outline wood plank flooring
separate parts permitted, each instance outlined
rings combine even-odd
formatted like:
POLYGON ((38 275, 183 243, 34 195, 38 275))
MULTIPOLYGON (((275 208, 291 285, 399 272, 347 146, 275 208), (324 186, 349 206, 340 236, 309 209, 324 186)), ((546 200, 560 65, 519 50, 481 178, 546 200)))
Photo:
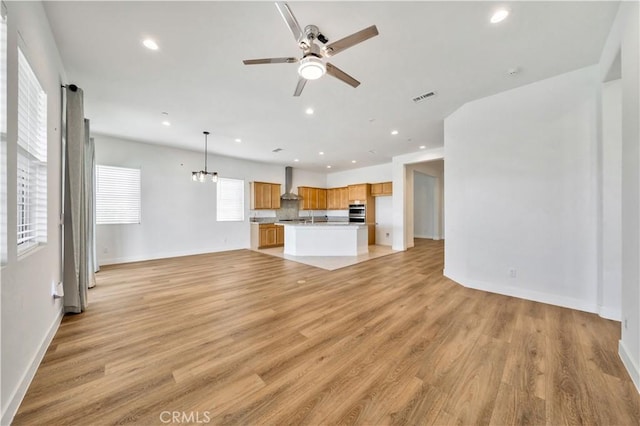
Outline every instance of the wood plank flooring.
POLYGON ((51 425, 154 424, 179 423, 235 425, 323 424, 400 425, 431 424, 497 425, 546 424, 640 425, 640 398, 617 356, 620 324, 590 314, 465 288, 443 277, 443 242, 418 239, 416 248, 331 272, 247 250, 227 252, 106 267, 97 275, 97 287, 89 291, 90 309, 83 314, 65 317, 15 418, 14 425, 51 425))

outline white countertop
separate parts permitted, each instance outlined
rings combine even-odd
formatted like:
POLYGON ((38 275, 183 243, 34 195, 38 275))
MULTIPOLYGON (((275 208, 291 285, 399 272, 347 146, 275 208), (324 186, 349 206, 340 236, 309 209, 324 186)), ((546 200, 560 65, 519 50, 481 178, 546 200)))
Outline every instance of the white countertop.
POLYGON ((320 229, 327 228, 354 228, 358 229, 367 227, 367 224, 360 224, 345 222, 321 222, 315 223, 307 222, 309 223, 299 222, 277 222, 274 224, 289 227, 302 227, 307 228, 312 227, 320 229))

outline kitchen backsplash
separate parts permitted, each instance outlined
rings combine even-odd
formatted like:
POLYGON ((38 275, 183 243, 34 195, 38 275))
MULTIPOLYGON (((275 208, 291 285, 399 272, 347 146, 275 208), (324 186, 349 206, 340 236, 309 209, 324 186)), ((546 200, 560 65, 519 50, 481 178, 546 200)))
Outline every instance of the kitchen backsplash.
POLYGON ((299 201, 293 200, 281 200, 281 208, 276 210, 251 210, 249 215, 252 222, 272 222, 282 220, 289 220, 303 218, 303 219, 310 218, 312 214, 316 218, 318 218, 333 221, 348 221, 348 211, 318 210, 311 211, 309 210, 299 210, 299 201))
POLYGON ((294 219, 298 218, 299 214, 299 201, 295 200, 281 200, 281 208, 275 211, 276 213, 276 217, 278 220, 287 219, 294 219))

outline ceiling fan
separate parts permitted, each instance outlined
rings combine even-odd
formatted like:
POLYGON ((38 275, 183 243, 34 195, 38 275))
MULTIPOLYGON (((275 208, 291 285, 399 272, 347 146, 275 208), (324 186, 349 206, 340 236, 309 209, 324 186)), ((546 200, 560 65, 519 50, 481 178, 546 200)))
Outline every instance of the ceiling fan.
POLYGON ((275 4, 279 12, 292 33, 303 54, 301 58, 289 57, 243 60, 244 65, 284 63, 299 63, 298 69, 299 79, 293 96, 299 96, 308 80, 314 80, 320 78, 326 73, 354 87, 358 86, 360 82, 329 62, 325 62, 323 59, 333 56, 353 46, 379 34, 376 26, 373 25, 327 45, 328 40, 315 25, 307 25, 303 30, 286 2, 276 2, 275 4), (314 41, 317 40, 325 46, 321 47, 314 41))

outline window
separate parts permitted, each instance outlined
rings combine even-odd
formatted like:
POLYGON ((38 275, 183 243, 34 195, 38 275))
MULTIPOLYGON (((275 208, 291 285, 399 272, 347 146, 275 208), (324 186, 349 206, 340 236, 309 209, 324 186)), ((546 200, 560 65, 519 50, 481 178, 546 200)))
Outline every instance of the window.
POLYGON ((223 178, 219 178, 217 185, 217 221, 244 221, 244 180, 223 178))
POLYGON ((18 254, 47 241, 47 111, 46 107, 47 97, 38 80, 22 51, 18 48, 18 129, 17 164, 17 238, 18 254))
POLYGON ((0 104, 0 213, 1 217, 0 228, 0 260, 3 265, 7 262, 7 194, 6 179, 7 159, 6 155, 7 151, 7 101, 7 17, 4 3, 0 3, 0 104))
POLYGON ((137 224, 141 223, 141 176, 140 169, 135 169, 100 165, 96 165, 96 224, 137 224))

